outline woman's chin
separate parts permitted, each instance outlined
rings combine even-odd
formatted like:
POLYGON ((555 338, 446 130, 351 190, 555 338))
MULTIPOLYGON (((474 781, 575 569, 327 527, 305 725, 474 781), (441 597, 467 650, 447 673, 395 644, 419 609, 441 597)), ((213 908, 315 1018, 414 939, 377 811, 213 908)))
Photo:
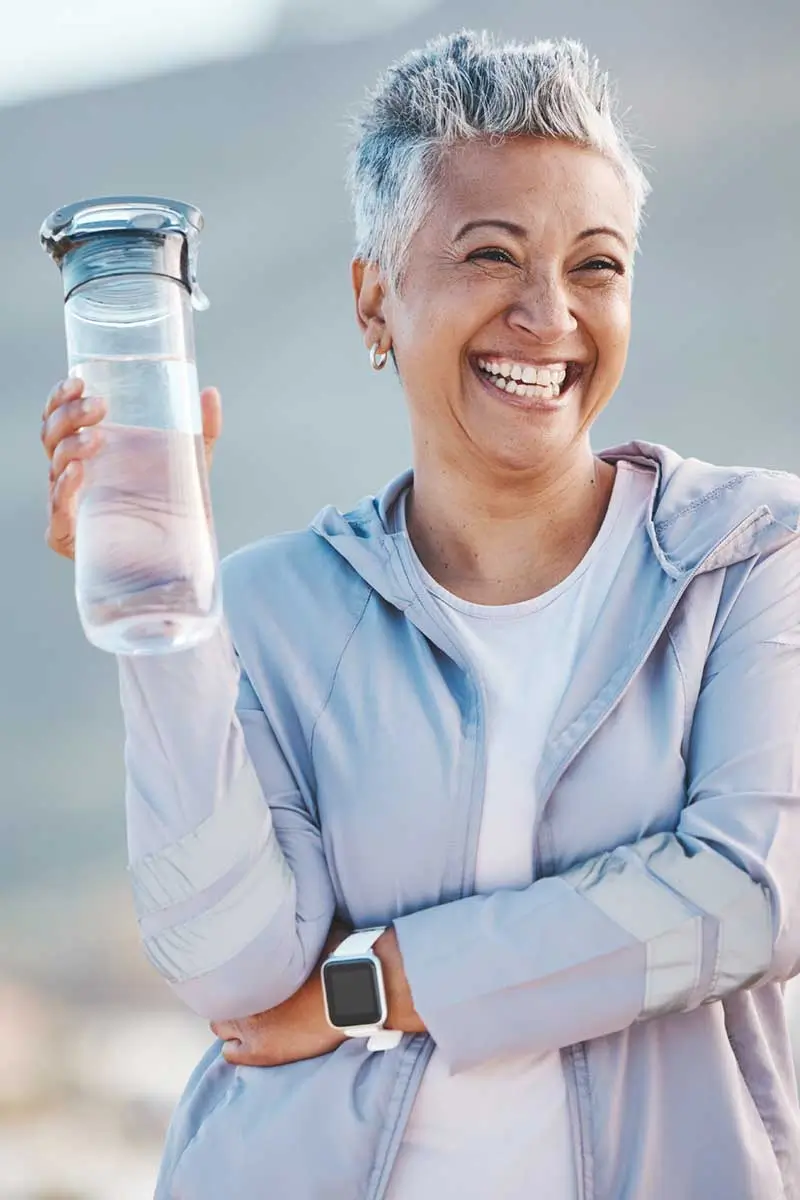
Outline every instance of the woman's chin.
POLYGON ((552 467, 553 459, 573 445, 579 430, 578 410, 572 408, 562 412, 556 420, 551 419, 544 422, 537 420, 522 423, 514 422, 515 428, 502 428, 506 424, 496 418, 487 422, 485 414, 475 414, 475 420, 465 422, 465 429, 480 461, 505 471, 538 472, 552 467))
POLYGON ((563 439, 551 435, 523 441, 512 442, 495 439, 485 440, 481 443, 475 443, 478 447, 481 461, 492 469, 502 473, 539 474, 551 467, 554 458, 564 446, 563 439))

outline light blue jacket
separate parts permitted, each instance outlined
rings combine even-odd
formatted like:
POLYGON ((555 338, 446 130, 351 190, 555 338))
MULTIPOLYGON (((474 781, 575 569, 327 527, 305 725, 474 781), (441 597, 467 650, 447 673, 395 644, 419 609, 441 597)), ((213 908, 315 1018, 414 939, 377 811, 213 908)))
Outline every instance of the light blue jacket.
POLYGON ((800 1118, 783 1002, 783 983, 800 969, 800 480, 785 473, 713 466, 644 442, 602 453, 653 468, 652 516, 627 551, 588 648, 560 705, 535 779, 541 807, 529 887, 472 895, 484 773, 484 701, 480 682, 410 569, 407 542, 387 531, 387 512, 409 474, 346 516, 328 507, 306 531, 270 537, 231 556, 225 567, 225 610, 241 674, 226 630, 195 651, 120 663, 127 739, 130 868, 146 953, 187 1005, 209 1019, 240 1016, 276 1005, 295 992, 314 967, 335 912, 354 927, 394 921, 415 1003, 431 1035, 406 1036, 397 1051, 371 1055, 355 1040, 318 1059, 275 1068, 233 1068, 213 1045, 190 1079, 168 1135, 157 1200, 380 1200, 433 1043, 454 1071, 501 1055, 562 1050, 581 1200, 774 1200, 800 1197, 800 1118))

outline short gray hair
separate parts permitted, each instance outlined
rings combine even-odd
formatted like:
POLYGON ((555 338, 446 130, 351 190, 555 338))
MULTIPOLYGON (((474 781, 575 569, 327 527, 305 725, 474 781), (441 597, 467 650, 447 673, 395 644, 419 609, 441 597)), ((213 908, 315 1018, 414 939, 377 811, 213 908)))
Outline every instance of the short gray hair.
POLYGON ((383 74, 355 123, 356 143, 350 162, 349 181, 355 214, 357 258, 382 265, 393 285, 399 287, 409 243, 431 208, 434 179, 448 149, 458 142, 485 138, 492 141, 522 135, 566 140, 605 154, 617 169, 631 196, 637 235, 650 186, 617 115, 609 79, 579 41, 567 40, 497 44, 488 34, 464 31, 434 40, 401 58, 383 74))

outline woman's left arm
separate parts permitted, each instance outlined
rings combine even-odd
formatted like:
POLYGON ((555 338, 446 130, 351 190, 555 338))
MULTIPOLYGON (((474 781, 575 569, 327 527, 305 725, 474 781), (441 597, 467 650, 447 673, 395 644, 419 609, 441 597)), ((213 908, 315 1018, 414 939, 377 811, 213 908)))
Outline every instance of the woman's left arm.
POLYGON ((800 964, 800 538, 756 562, 724 620, 707 658, 687 756, 686 804, 674 833, 661 833, 599 855, 557 876, 540 879, 525 889, 472 896, 397 919, 383 946, 399 1027, 427 1028, 454 1070, 504 1054, 543 1052, 612 1033, 659 1014, 691 1009, 762 981, 790 979, 800 964))

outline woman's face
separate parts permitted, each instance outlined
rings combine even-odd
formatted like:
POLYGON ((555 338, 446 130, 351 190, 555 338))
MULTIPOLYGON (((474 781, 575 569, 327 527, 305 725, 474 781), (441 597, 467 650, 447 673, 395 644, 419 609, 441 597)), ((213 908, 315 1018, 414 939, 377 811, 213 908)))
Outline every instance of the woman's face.
POLYGON ((600 154, 560 141, 518 138, 493 147, 485 142, 463 143, 448 157, 430 215, 412 240, 400 293, 382 289, 375 267, 373 281, 381 295, 376 322, 365 320, 365 306, 360 308, 368 345, 380 339, 393 345, 409 406, 417 461, 433 461, 467 470, 477 465, 489 470, 557 472, 585 441, 586 430, 611 397, 623 373, 630 333, 630 274, 635 236, 631 200, 613 166, 600 154))

